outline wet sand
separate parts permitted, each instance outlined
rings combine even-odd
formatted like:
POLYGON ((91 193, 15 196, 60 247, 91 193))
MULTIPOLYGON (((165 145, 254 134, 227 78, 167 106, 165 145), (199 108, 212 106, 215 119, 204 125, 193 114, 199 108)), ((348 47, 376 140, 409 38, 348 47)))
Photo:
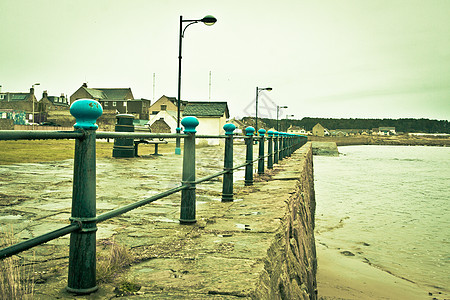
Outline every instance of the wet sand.
POLYGON ((406 299, 410 300, 419 299, 448 299, 448 294, 439 294, 430 290, 432 296, 426 289, 421 287, 416 284, 397 277, 361 261, 354 257, 349 257, 342 255, 337 249, 330 249, 321 244, 317 243, 318 271, 317 275, 319 299, 329 300, 342 299, 406 299))

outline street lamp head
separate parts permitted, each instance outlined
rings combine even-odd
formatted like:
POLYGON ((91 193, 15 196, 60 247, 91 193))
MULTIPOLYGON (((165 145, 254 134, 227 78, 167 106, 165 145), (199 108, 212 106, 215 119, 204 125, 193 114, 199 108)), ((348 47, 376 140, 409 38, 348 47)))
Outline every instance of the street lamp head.
POLYGON ((270 91, 272 91, 272 88, 271 87, 267 87, 266 89, 265 87, 265 90, 270 91))
POLYGON ((205 25, 210 26, 214 25, 217 21, 217 20, 214 16, 210 15, 208 15, 206 16, 200 20, 200 21, 204 23, 205 25))

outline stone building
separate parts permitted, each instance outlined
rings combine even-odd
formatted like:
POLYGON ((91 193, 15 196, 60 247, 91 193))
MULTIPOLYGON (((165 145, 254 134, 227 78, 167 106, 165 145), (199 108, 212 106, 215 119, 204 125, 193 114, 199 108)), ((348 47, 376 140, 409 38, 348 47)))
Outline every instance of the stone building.
POLYGON ((135 118, 149 120, 149 109, 151 105, 151 100, 140 98, 142 99, 135 99, 131 90, 131 88, 89 88, 85 82, 79 89, 70 96, 71 103, 79 99, 92 99, 100 102, 104 110, 111 110, 117 113, 131 114, 135 116, 135 118))
POLYGON ((312 132, 312 134, 315 136, 319 136, 323 137, 325 134, 325 128, 319 123, 318 123, 313 127, 312 132))
MULTIPOLYGON (((163 95, 157 101, 152 104, 149 110, 151 115, 156 115, 161 111, 168 111, 177 112, 178 110, 178 102, 176 98, 174 97, 170 97, 163 95)), ((180 112, 183 112, 185 107, 188 102, 189 101, 181 101, 180 106, 180 112)))
POLYGON ((0 92, 0 110, 12 110, 16 112, 24 112, 26 121, 30 123, 33 121, 33 110, 35 115, 35 119, 37 119, 37 115, 39 111, 38 107, 38 103, 34 93, 34 89, 35 88, 31 87, 29 92, 0 92))

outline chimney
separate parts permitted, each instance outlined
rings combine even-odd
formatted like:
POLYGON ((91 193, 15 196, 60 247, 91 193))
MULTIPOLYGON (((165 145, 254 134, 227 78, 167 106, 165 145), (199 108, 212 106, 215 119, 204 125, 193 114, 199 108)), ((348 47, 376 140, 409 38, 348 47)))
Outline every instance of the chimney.
POLYGON ((49 97, 48 96, 48 92, 49 91, 45 90, 44 89, 42 97, 45 98, 49 97))
POLYGON ((84 82, 82 86, 86 88, 88 87, 86 81, 85 84, 84 82))
POLYGON ((34 87, 31 87, 30 90, 30 94, 34 95, 34 87))

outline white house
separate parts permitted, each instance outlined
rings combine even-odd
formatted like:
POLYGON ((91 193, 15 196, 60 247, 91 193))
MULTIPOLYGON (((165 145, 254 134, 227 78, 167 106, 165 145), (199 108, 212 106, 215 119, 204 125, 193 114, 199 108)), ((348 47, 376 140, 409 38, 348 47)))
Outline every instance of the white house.
POLYGON ((160 111, 156 114, 150 115, 150 119, 148 123, 147 123, 150 127, 151 131, 154 133, 176 133, 177 121, 177 112, 171 111, 167 111, 163 110, 161 111, 160 111))
MULTIPOLYGON (((226 123, 226 121, 229 117, 229 112, 227 102, 188 102, 183 112, 183 117, 190 116, 195 116, 199 120, 199 124, 197 128, 197 135, 221 135, 225 134, 223 127, 226 123)), ((208 139, 207 142, 209 144, 218 144, 223 139, 208 139)), ((196 142, 200 142, 200 138, 199 140, 196 142)))

